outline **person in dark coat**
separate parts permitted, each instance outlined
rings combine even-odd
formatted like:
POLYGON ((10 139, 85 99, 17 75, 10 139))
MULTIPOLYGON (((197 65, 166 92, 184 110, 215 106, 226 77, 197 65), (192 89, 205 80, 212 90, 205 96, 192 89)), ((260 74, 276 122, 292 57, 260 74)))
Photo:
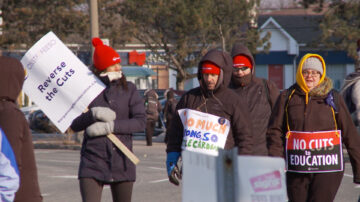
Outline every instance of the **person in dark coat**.
POLYGON ((347 149, 354 174, 353 179, 355 183, 360 183, 360 137, 351 119, 351 117, 343 99, 338 92, 332 90, 333 87, 332 80, 326 76, 326 67, 323 58, 317 54, 306 54, 301 60, 298 67, 296 75, 296 83, 291 87, 281 93, 271 116, 267 134, 269 154, 271 156, 283 157, 286 159, 287 171, 287 188, 289 201, 294 202, 305 202, 309 201, 320 202, 330 202, 334 200, 344 174, 344 163, 341 163, 342 153, 341 145, 345 145, 347 149))
MULTIPOLYGON (((176 106, 178 102, 175 98, 174 96, 174 92, 172 89, 168 89, 164 94, 166 95, 166 101, 163 110, 163 112, 165 119, 166 130, 169 130, 173 117, 176 115, 176 106)), ((167 139, 168 139, 166 135, 165 136, 164 142, 167 143, 167 139)))
POLYGON ((158 95, 154 89, 149 89, 144 92, 145 100, 145 106, 147 119, 146 120, 146 127, 145 131, 146 137, 146 142, 147 146, 152 146, 152 138, 154 133, 156 122, 158 122, 159 118, 159 114, 161 110, 161 104, 160 104, 158 99, 158 95))
POLYGON ((20 61, 14 58, 4 56, 0 56, 0 126, 3 130, 13 149, 20 174, 20 186, 15 195, 15 202, 37 202, 42 201, 38 180, 37 169, 34 152, 34 149, 32 141, 32 135, 30 131, 28 123, 23 113, 19 109, 16 103, 16 100, 21 91, 25 76, 24 69, 20 61))
POLYGON ((257 78, 255 75, 255 62, 253 56, 247 47, 241 44, 234 44, 231 54, 233 59, 233 71, 230 86, 241 98, 245 98, 247 102, 247 107, 249 110, 252 121, 253 137, 253 143, 254 147, 253 151, 253 155, 267 156, 268 154, 266 140, 266 136, 267 128, 272 110, 280 93, 274 82, 265 79, 257 78))
POLYGON ((356 69, 355 68, 355 72, 353 72, 346 76, 344 80, 343 85, 340 92, 342 95, 350 113, 352 116, 353 121, 358 130, 359 133, 360 131, 360 68, 356 69))
MULTIPOLYGON (((241 99, 234 91, 228 88, 231 76, 232 68, 232 60, 230 55, 226 52, 213 49, 208 52, 201 60, 198 66, 198 71, 197 75, 201 87, 193 88, 184 94, 177 105, 176 110, 184 109, 186 108, 222 117, 230 121, 230 129, 225 144, 224 149, 231 149, 237 146, 239 154, 248 155, 253 153, 253 148, 252 133, 251 122, 245 101, 241 99)), ((176 164, 180 156, 182 149, 182 143, 184 135, 184 128, 181 120, 179 114, 176 114, 170 127, 166 134, 168 136, 167 149, 167 162, 166 160, 168 174, 170 182, 178 185, 179 174, 176 164)))
POLYGON ((81 197, 84 202, 89 201, 100 201, 102 190, 104 185, 110 185, 113 199, 113 201, 131 201, 133 185, 136 178, 136 166, 105 136, 112 133, 131 151, 133 146, 132 141, 132 133, 144 131, 146 118, 143 100, 137 91, 136 86, 132 83, 127 81, 121 70, 120 57, 111 47, 104 45, 102 41, 98 38, 94 38, 92 42, 95 48, 93 61, 96 73, 107 87, 88 105, 88 111, 82 114, 73 121, 70 128, 75 132, 85 130, 81 151, 81 158, 78 176, 80 184, 81 197))

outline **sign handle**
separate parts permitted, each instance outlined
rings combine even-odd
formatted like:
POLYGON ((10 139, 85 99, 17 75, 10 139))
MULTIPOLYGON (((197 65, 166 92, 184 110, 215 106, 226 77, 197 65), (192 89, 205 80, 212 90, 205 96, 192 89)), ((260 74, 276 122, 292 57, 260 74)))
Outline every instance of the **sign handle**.
POLYGON ((108 134, 107 137, 115 144, 117 148, 121 150, 125 155, 126 156, 136 165, 138 164, 140 160, 121 142, 114 134, 108 134))

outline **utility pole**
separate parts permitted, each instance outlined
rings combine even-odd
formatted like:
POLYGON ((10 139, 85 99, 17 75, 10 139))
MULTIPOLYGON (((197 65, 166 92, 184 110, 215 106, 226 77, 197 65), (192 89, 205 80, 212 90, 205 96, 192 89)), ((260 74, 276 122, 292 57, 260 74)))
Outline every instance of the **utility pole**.
MULTIPOLYGON (((90 2, 90 20, 91 26, 90 24, 91 32, 90 37, 91 35, 90 44, 92 43, 91 42, 92 38, 97 37, 99 37, 99 30, 98 13, 98 7, 97 0, 89 0, 90 2)), ((90 61, 93 61, 92 60, 92 58, 94 51, 94 47, 91 45, 91 52, 90 61)), ((91 62, 90 62, 90 64, 93 63, 91 62)))

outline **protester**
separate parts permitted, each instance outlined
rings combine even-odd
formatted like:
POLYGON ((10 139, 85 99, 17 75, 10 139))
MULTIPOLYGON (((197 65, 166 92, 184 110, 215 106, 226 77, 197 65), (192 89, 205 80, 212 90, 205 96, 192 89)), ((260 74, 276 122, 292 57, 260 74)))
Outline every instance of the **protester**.
POLYGON ((13 152, 12 148, 1 128, 0 129, 0 201, 5 202, 11 202, 14 200, 15 196, 15 192, 18 190, 19 186, 19 173, 18 168, 16 162, 15 156, 13 152))
POLYGON ((145 99, 145 103, 146 117, 147 117, 146 122, 146 131, 145 129, 146 137, 146 142, 147 146, 152 146, 152 138, 154 133, 156 122, 158 122, 159 118, 159 114, 161 110, 161 106, 158 100, 158 95, 154 89, 149 89, 144 92, 145 99))
POLYGON ((344 101, 337 91, 332 90, 333 87, 332 80, 326 76, 326 68, 324 60, 320 55, 314 54, 306 54, 301 60, 296 73, 296 83, 291 87, 281 93, 271 116, 269 127, 267 133, 269 155, 283 157, 286 159, 287 171, 287 186, 289 201, 295 202, 316 201, 333 201, 344 174, 344 163, 340 162, 343 156, 341 147, 343 143, 346 147, 350 158, 354 176, 354 183, 360 183, 360 138, 352 121, 344 101))
MULTIPOLYGON (((351 73, 344 78, 344 83, 341 89, 341 93, 344 98, 346 104, 351 115, 354 123, 357 128, 358 132, 360 132, 360 79, 360 66, 355 66, 355 72, 351 73)), ((357 42, 358 47, 357 50, 358 56, 358 60, 357 65, 360 65, 360 38, 357 42)))
POLYGON ((130 150, 132 150, 132 133, 143 131, 145 126, 145 113, 144 104, 134 84, 127 81, 121 70, 121 60, 119 54, 112 48, 103 44, 99 38, 93 38, 92 42, 95 49, 93 57, 93 61, 95 74, 99 76, 100 80, 106 85, 106 89, 95 98, 88 107, 88 111, 82 114, 73 121, 70 128, 75 132, 85 130, 81 153, 81 159, 78 174, 82 199, 85 202, 101 201, 101 195, 104 185, 110 185, 113 201, 131 201, 133 185, 136 178, 136 166, 105 136, 112 133, 130 150))
MULTIPOLYGON (((235 92, 228 88, 231 77, 232 65, 232 60, 230 55, 225 52, 214 49, 208 52, 201 60, 198 66, 198 71, 197 75, 201 87, 193 88, 184 94, 177 105, 176 110, 185 109, 186 108, 222 117, 230 121, 231 126, 223 149, 229 149, 237 147, 239 154, 252 154, 252 137, 251 122, 245 101, 238 97, 235 92)), ((184 136, 184 129, 179 114, 176 114, 170 128, 165 132, 168 137, 167 150, 167 170, 170 182, 178 185, 181 175, 176 165, 181 153, 182 147, 182 143, 184 136)))
POLYGON ((253 56, 247 47, 241 44, 235 44, 231 53, 233 60, 233 69, 230 87, 232 89, 241 97, 247 99, 247 108, 249 109, 252 121, 253 139, 253 146, 254 144, 253 153, 254 155, 267 156, 268 154, 266 140, 266 136, 267 128, 272 110, 279 95, 280 91, 273 82, 263 79, 255 77, 255 62, 253 56))
POLYGON ((344 99, 349 111, 352 116, 353 121, 359 132, 360 132, 360 81, 360 69, 356 69, 355 72, 351 73, 344 79, 344 83, 340 91, 344 99))
POLYGON ((28 123, 23 113, 19 109, 16 103, 16 100, 21 91, 25 76, 25 71, 20 61, 14 58, 4 56, 0 56, 0 125, 7 137, 14 152, 20 175, 20 186, 15 195, 15 201, 19 202, 23 201, 26 202, 30 201, 35 202, 42 201, 38 180, 37 170, 32 139, 32 135, 30 131, 28 123))
MULTIPOLYGON (((165 94, 166 100, 163 110, 163 112, 165 119, 166 130, 169 130, 169 128, 171 124, 173 118, 176 114, 176 106, 178 102, 179 101, 175 99, 174 95, 174 91, 170 88, 171 89, 166 90, 164 94, 165 94)), ((167 143, 167 135, 165 135, 165 137, 164 142, 167 143)))

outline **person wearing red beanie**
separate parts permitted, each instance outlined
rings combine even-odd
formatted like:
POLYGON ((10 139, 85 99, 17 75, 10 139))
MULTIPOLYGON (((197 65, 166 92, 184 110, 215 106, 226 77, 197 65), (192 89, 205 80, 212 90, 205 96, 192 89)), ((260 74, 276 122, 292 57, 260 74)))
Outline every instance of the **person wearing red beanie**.
POLYGON ((234 90, 239 97, 245 99, 252 118, 253 140, 253 155, 263 156, 267 156, 268 152, 266 138, 267 127, 269 122, 272 111, 280 92, 274 83, 268 80, 256 77, 254 73, 255 67, 255 62, 251 53, 247 47, 241 44, 235 44, 232 50, 233 68, 230 88, 234 90))
POLYGON ((99 38, 93 38, 92 41, 92 43, 95 49, 93 56, 93 63, 96 69, 100 71, 102 71, 109 67, 110 66, 120 63, 121 61, 120 55, 112 48, 108 46, 103 44, 102 40, 99 38))
POLYGON ((214 90, 216 85, 217 84, 220 73, 220 67, 213 63, 208 61, 206 61, 202 63, 202 67, 201 72, 203 74, 203 78, 206 86, 208 90, 214 90))
POLYGON ((133 185, 136 178, 136 166, 119 150, 114 145, 106 136, 112 132, 128 149, 132 150, 133 145, 132 138, 132 133, 141 132, 145 130, 146 117, 143 99, 137 91, 136 85, 131 82, 126 81, 126 77, 121 73, 120 56, 111 47, 104 45, 102 41, 98 38, 94 38, 92 42, 95 48, 93 59, 94 68, 95 73, 107 87, 93 100, 88 107, 89 110, 74 119, 70 127, 75 132, 85 130, 78 175, 80 186, 81 197, 83 202, 94 201, 101 202, 101 195, 104 185, 110 185, 113 201, 118 201, 131 202, 133 185))

